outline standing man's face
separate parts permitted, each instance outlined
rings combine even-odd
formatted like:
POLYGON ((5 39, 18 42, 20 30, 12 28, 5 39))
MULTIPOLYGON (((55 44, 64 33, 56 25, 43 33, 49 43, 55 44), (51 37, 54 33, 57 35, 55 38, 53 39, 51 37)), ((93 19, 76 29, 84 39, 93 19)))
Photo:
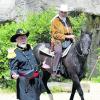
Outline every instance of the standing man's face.
POLYGON ((67 12, 59 11, 60 18, 61 17, 66 17, 67 16, 67 12))
POLYGON ((18 36, 16 40, 17 44, 23 44, 21 45, 27 44, 27 39, 26 35, 21 35, 23 36, 18 36))

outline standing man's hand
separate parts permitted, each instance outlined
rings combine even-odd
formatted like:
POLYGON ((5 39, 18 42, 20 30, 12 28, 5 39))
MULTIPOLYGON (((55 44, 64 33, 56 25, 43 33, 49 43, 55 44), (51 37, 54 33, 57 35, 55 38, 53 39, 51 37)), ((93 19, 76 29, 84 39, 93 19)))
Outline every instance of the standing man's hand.
POLYGON ((18 79, 19 77, 19 75, 15 73, 13 73, 12 76, 13 79, 18 79))

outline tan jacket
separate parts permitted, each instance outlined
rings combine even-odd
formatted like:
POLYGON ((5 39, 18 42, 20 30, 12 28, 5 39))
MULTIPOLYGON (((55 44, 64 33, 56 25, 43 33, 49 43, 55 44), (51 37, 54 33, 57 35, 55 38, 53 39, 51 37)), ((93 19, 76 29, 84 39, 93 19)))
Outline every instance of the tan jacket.
POLYGON ((72 32, 72 31, 69 19, 68 20, 68 16, 66 19, 68 24, 68 27, 65 27, 61 21, 59 17, 56 17, 56 18, 52 20, 51 27, 51 33, 50 31, 51 37, 51 43, 55 43, 54 44, 59 42, 63 42, 61 41, 65 40, 65 35, 71 34, 72 32))

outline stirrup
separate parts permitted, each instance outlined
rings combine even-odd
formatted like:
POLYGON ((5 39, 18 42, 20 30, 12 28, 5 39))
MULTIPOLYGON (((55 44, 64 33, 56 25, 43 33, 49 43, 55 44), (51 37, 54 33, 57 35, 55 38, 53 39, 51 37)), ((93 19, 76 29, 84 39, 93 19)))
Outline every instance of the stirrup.
POLYGON ((49 65, 45 63, 45 62, 44 60, 42 67, 42 68, 46 69, 50 69, 50 66, 49 65))
POLYGON ((46 69, 50 69, 50 66, 46 64, 44 64, 43 63, 42 68, 46 69))
POLYGON ((43 63, 42 68, 47 69, 51 68, 50 67, 49 65, 45 64, 44 65, 43 63))

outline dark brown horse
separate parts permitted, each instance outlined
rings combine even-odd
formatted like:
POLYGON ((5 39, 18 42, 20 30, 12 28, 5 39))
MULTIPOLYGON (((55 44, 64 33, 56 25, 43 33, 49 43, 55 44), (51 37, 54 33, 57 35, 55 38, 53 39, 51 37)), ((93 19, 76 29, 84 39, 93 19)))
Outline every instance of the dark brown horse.
MULTIPOLYGON (((85 100, 84 99, 83 91, 81 87, 80 82, 84 76, 85 74, 85 70, 84 70, 86 66, 84 66, 87 59, 87 57, 89 53, 91 43, 92 39, 92 34, 88 32, 81 32, 81 34, 80 38, 78 42, 75 43, 77 44, 72 45, 72 46, 68 54, 66 55, 68 56, 66 56, 61 59, 64 71, 65 72, 60 74, 66 78, 66 79, 69 78, 71 79, 73 83, 72 92, 70 98, 70 100, 73 100, 76 90, 77 90, 78 94, 79 93, 81 100, 85 100)), ((39 64, 43 62, 46 57, 48 61, 49 66, 50 65, 52 65, 51 63, 52 62, 52 58, 49 56, 44 54, 39 51, 39 48, 42 44, 41 43, 37 45, 34 49, 34 53, 39 64)), ((52 66, 51 67, 51 69, 49 70, 43 70, 43 81, 45 86, 47 90, 47 93, 50 94, 51 94, 51 93, 47 85, 47 82, 50 77, 51 73, 50 75, 50 72, 52 68, 52 66)))

